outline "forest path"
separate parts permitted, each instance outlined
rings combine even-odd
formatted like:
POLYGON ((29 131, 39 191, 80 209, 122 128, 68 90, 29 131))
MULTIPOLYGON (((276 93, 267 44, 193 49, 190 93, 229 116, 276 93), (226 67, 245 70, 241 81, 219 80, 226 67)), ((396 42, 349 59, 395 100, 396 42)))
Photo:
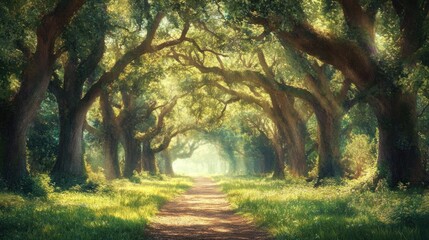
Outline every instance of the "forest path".
POLYGON ((226 195, 221 192, 215 182, 208 178, 199 177, 194 179, 194 186, 184 194, 163 206, 159 213, 148 227, 147 232, 148 239, 202 239, 206 240, 211 239, 270 239, 269 235, 265 232, 259 229, 253 224, 242 217, 234 213, 231 207, 226 199, 226 195))

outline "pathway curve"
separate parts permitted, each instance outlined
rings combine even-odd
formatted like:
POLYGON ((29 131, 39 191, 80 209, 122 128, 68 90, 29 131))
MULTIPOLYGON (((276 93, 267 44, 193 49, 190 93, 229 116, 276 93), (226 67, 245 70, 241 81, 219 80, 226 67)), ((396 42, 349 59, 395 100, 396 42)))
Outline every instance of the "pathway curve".
POLYGON ((194 178, 194 186, 183 195, 163 206, 157 216, 147 229, 147 237, 154 240, 163 239, 202 239, 206 240, 213 239, 270 239, 267 233, 259 229, 253 224, 242 217, 234 213, 225 196, 219 189, 215 182, 208 178, 194 178))

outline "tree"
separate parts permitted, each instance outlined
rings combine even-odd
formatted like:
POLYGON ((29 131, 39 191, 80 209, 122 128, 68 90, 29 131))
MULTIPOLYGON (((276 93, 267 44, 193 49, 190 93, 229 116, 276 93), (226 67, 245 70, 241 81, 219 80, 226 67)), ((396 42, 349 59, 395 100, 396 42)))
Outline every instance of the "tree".
POLYGON ((137 133, 136 140, 142 143, 142 159, 143 169, 154 175, 158 173, 158 170, 155 159, 155 154, 163 151, 167 149, 170 144, 171 140, 178 135, 194 129, 195 129, 195 126, 166 126, 165 121, 166 116, 171 113, 176 105, 178 100, 182 96, 176 96, 170 101, 162 107, 157 117, 156 124, 143 133, 141 132, 137 133))
MULTIPOLYGON (((220 61, 220 66, 210 67, 205 66, 203 61, 197 56, 194 57, 175 52, 171 56, 184 65, 183 60, 195 67, 203 73, 209 73, 221 76, 228 86, 239 83, 243 84, 251 89, 258 88, 262 88, 265 93, 269 95, 269 102, 259 99, 248 94, 244 94, 231 89, 213 81, 210 83, 225 92, 254 103, 260 106, 264 111, 277 125, 278 132, 276 136, 276 150, 279 168, 284 169, 280 166, 284 163, 285 147, 282 146, 286 142, 291 169, 295 175, 306 175, 305 139, 306 133, 304 122, 300 115, 294 107, 294 101, 293 96, 289 96, 275 85, 271 84, 272 79, 268 79, 265 75, 257 71, 247 70, 239 71, 235 70, 231 70, 224 68, 224 64, 220 61)), ((278 171, 280 175, 284 171, 278 171)))
POLYGON ((363 93, 367 95, 367 99, 377 118, 379 131, 379 154, 378 159, 379 177, 388 178, 391 185, 395 185, 399 182, 409 182, 413 184, 420 184, 424 179, 424 172, 421 161, 416 130, 416 95, 415 91, 407 89, 398 83, 407 68, 413 68, 416 62, 420 61, 419 51, 424 45, 427 34, 424 27, 424 23, 429 9, 427 1, 368 1, 364 6, 358 1, 338 1, 338 6, 332 2, 326 9, 333 11, 339 8, 345 18, 343 22, 345 31, 341 34, 324 34, 317 30, 305 10, 311 6, 295 1, 265 3, 258 1, 242 5, 242 1, 225 1, 227 8, 232 16, 237 19, 244 19, 250 23, 263 26, 265 30, 274 34, 282 45, 286 48, 292 47, 335 67, 363 93), (397 40, 396 45, 397 53, 390 56, 380 54, 375 36, 376 18, 377 13, 381 14, 382 18, 395 26, 395 17, 398 21, 396 32, 387 32, 397 40))
MULTIPOLYGON (((53 175, 60 178, 69 177, 85 178, 85 174, 82 153, 82 146, 81 142, 83 127, 85 120, 86 114, 94 102, 101 94, 103 89, 117 79, 124 70, 134 61, 140 58, 142 55, 156 52, 168 47, 181 43, 184 39, 189 28, 189 23, 185 23, 179 38, 165 41, 159 44, 153 44, 159 27, 162 20, 165 16, 164 12, 156 6, 147 5, 142 11, 149 12, 153 9, 158 9, 154 17, 149 13, 144 20, 146 24, 146 34, 144 38, 137 46, 133 47, 120 57, 116 61, 110 69, 99 76, 96 81, 89 78, 89 75, 82 75, 80 80, 69 80, 77 86, 72 89, 74 98, 70 98, 73 103, 72 109, 64 111, 70 115, 60 121, 64 126, 62 132, 64 141, 60 141, 60 151, 59 156, 52 172, 53 175), (93 84, 88 89, 85 94, 81 96, 84 82, 88 79, 92 80, 93 84)), ((100 43, 95 45, 91 53, 88 57, 87 62, 82 60, 76 69, 71 69, 69 75, 76 76, 81 65, 85 70, 94 69, 101 60, 104 48, 102 43, 105 39, 101 38, 100 43), (84 64, 94 64, 89 67, 84 64)), ((68 64, 64 69, 68 70, 72 64, 68 64)), ((66 82, 64 82, 64 87, 67 87, 66 82)), ((64 81, 68 81, 65 77, 64 81)), ((64 90, 68 93, 70 91, 64 90)))
POLYGON ((258 112, 247 112, 241 115, 240 122, 244 129, 244 133, 248 136, 247 141, 248 143, 245 144, 246 158, 254 160, 254 172, 257 173, 266 174, 274 171, 274 176, 280 175, 277 171, 284 171, 284 169, 280 167, 275 167, 276 161, 275 147, 276 141, 276 131, 275 126, 269 118, 261 116, 258 112))
POLYGON ((25 63, 20 76, 20 86, 18 91, 10 100, 2 103, 0 111, 2 118, 2 126, 0 139, 2 147, 1 158, 3 162, 3 176, 10 186, 16 185, 21 179, 27 175, 26 162, 26 139, 28 127, 33 120, 47 90, 51 76, 54 70, 54 66, 56 59, 60 56, 62 52, 56 44, 56 41, 69 23, 77 11, 81 8, 85 1, 83 0, 72 0, 70 1, 62 0, 57 3, 54 9, 43 15, 35 33, 37 37, 35 50, 33 51, 26 45, 22 38, 17 40, 17 48, 22 51, 25 63))
POLYGON ((50 84, 50 89, 57 99, 60 119, 60 132, 58 156, 52 171, 53 176, 58 179, 68 177, 85 177, 83 157, 83 131, 88 105, 83 103, 82 98, 84 86, 96 76, 96 69, 103 56, 105 49, 105 33, 107 29, 106 6, 104 3, 97 1, 90 1, 82 10, 74 20, 64 34, 64 38, 65 46, 68 50, 67 59, 64 64, 63 69, 63 79, 60 80, 59 74, 54 73, 54 79, 50 84))
POLYGON ((164 161, 164 172, 165 174, 170 176, 174 176, 174 173, 172 165, 173 162, 178 159, 184 159, 192 157, 193 154, 195 150, 199 148, 202 144, 205 144, 199 139, 195 140, 193 139, 189 139, 183 140, 183 138, 175 137, 176 140, 173 145, 171 145, 167 148, 164 150, 160 152, 160 154, 164 161))

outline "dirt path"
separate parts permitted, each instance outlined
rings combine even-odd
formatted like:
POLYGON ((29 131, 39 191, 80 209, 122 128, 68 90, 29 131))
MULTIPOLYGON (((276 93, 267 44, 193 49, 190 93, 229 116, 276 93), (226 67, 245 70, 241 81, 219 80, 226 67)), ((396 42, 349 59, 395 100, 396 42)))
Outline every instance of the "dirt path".
POLYGON ((256 226, 237 215, 233 212, 223 193, 221 193, 217 185, 210 178, 195 178, 194 186, 183 195, 166 204, 148 228, 147 235, 149 239, 202 239, 206 240, 211 239, 269 239, 268 235, 264 232, 256 228, 256 226))

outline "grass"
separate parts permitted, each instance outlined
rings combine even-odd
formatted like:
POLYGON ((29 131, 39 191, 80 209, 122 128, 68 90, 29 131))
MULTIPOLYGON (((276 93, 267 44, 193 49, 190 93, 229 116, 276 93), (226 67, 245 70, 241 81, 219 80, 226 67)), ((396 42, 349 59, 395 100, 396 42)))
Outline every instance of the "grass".
POLYGON ((87 193, 80 191, 66 191, 50 193, 47 198, 32 198, 12 193, 0 192, 0 239, 111 239, 143 239, 145 227, 151 217, 155 215, 160 206, 170 199, 186 190, 191 185, 191 181, 187 178, 176 177, 163 180, 151 179, 140 179, 139 183, 133 183, 127 180, 118 180, 111 182, 109 190, 92 193, 87 193))
POLYGON ((273 180, 265 178, 222 178, 215 178, 221 185, 233 206, 238 212, 255 220, 256 223, 267 229, 276 239, 396 239, 429 239, 429 192, 421 192, 406 190, 392 191, 388 190, 385 186, 380 187, 375 191, 363 190, 356 187, 354 183, 330 184, 317 188, 303 180, 273 180))

